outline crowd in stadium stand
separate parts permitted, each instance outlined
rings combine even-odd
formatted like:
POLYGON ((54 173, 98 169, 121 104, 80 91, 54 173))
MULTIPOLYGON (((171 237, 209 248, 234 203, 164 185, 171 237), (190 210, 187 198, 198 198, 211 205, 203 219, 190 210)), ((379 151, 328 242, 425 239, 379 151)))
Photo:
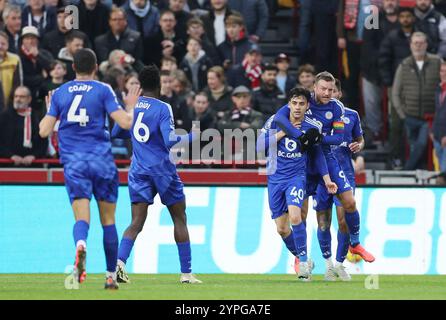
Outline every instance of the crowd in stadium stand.
MULTIPOLYGON (((46 112, 45 95, 76 76, 72 68, 73 55, 79 48, 90 47, 96 52, 99 66, 98 79, 110 84, 119 99, 132 86, 138 85, 137 73, 144 65, 154 63, 161 69, 161 99, 172 106, 176 128, 190 130, 193 121, 201 121, 201 130, 208 129, 260 128, 265 120, 286 102, 286 93, 297 84, 311 89, 316 73, 327 70, 342 80, 345 105, 361 112, 367 147, 382 144, 388 146, 393 169, 426 169, 427 147, 430 138, 435 149, 441 171, 446 171, 446 65, 441 61, 446 55, 446 0, 232 0, 1 0, 0 5, 0 158, 9 158, 17 165, 30 165, 35 158, 57 157, 57 131, 46 141, 38 136, 38 122, 46 112), (299 9, 296 54, 298 64, 290 74, 291 56, 280 52, 270 64, 264 62, 261 46, 270 18, 280 6, 294 6, 299 9), (79 8, 78 29, 69 29, 73 16, 65 7, 72 4, 79 8), (384 130, 388 119, 389 132, 384 130)), ((116 158, 128 159, 132 155, 129 141, 114 139, 111 146, 116 158)))

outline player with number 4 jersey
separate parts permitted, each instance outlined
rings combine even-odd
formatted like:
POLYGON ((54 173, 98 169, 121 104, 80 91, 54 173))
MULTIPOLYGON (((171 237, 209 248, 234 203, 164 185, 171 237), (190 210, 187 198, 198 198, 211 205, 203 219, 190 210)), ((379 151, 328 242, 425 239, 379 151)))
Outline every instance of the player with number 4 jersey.
MULTIPOLYGON (((73 65, 77 78, 62 85, 47 97, 48 113, 41 121, 39 133, 43 137, 48 137, 53 131, 56 121, 60 120, 58 132, 61 162, 64 166, 64 172, 65 184, 74 213, 76 222, 73 229, 73 233, 76 249, 75 262, 73 271, 74 281, 83 282, 86 276, 86 265, 87 239, 90 222, 90 201, 93 194, 98 203, 104 234, 103 241, 107 267, 105 289, 118 289, 116 277, 116 264, 118 245, 118 238, 115 223, 115 213, 118 190, 118 174, 111 151, 110 135, 105 121, 108 113, 118 125, 126 129, 130 128, 132 121, 132 114, 123 110, 110 86, 104 83, 93 80, 97 69, 97 61, 94 52, 89 49, 80 49, 75 53, 73 65)), ((124 98, 127 106, 130 110, 136 102, 140 93, 139 88, 134 88, 124 98)))

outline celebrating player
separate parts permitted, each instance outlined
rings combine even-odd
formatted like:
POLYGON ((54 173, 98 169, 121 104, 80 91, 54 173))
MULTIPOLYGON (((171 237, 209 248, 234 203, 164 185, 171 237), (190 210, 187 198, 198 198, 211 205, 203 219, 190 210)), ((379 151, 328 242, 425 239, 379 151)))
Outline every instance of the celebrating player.
MULTIPOLYGON (((317 212, 318 228, 318 236, 319 242, 324 258, 328 260, 325 276, 326 281, 335 281, 338 277, 344 281, 350 281, 351 277, 346 271, 342 264, 345 259, 349 246, 349 230, 345 220, 345 213, 342 205, 337 198, 332 195, 328 194, 323 186, 319 185, 317 188, 314 204, 314 208, 317 212), (337 217, 339 226, 337 237, 338 242, 336 254, 336 262, 333 268, 331 261, 331 234, 328 238, 326 234, 330 232, 333 202, 336 204, 337 217)), ((332 146, 332 150, 338 162, 354 192, 355 184, 355 175, 352 160, 352 154, 361 151, 364 146, 363 134, 358 113, 352 109, 346 108, 343 119, 345 125, 343 142, 338 146, 332 146)), ((342 96, 341 85, 339 80, 335 78, 335 85, 333 91, 332 98, 340 100, 342 96)))
MULTIPOLYGON (((306 229, 301 216, 301 209, 305 194, 306 182, 306 167, 307 159, 306 152, 315 141, 310 141, 309 137, 318 137, 322 129, 322 124, 304 115, 309 106, 310 92, 303 88, 298 87, 291 90, 288 105, 290 110, 289 117, 290 123, 304 132, 305 140, 288 137, 284 131, 277 131, 277 127, 274 121, 274 115, 267 121, 258 140, 257 147, 258 151, 266 150, 268 157, 268 195, 270 209, 278 231, 290 252, 299 258, 298 278, 304 281, 311 281, 311 271, 314 267, 313 261, 307 258, 307 238, 306 229)), ((329 191, 335 194, 337 186, 331 181, 325 164, 324 180, 329 191)), ((316 160, 324 164, 325 159, 320 147, 316 145, 316 160)))
MULTIPOLYGON (((185 283, 202 283, 191 272, 191 249, 185 211, 185 196, 183 192, 183 185, 177 173, 175 164, 170 160, 169 155, 170 148, 177 143, 185 139, 192 141, 193 133, 183 136, 175 135, 174 121, 171 106, 159 100, 160 82, 160 75, 157 66, 145 66, 138 76, 144 94, 139 99, 134 111, 135 120, 130 132, 133 146, 133 154, 131 166, 129 172, 129 188, 132 211, 132 220, 130 225, 125 231, 119 247, 118 262, 118 282, 129 282, 128 276, 125 270, 125 264, 130 254, 137 236, 143 228, 147 215, 148 206, 152 204, 157 193, 160 195, 161 201, 168 208, 174 224, 174 237, 178 247, 181 269, 180 282, 185 283)), ((125 137, 125 133, 116 129, 116 134, 125 137)), ((115 136, 115 129, 112 135, 115 136)))
MULTIPOLYGON (((118 289, 118 284, 116 280, 116 264, 118 248, 118 238, 115 222, 115 213, 118 190, 118 172, 111 151, 110 137, 106 124, 106 112, 122 128, 130 128, 132 123, 132 114, 123 110, 110 86, 94 80, 97 69, 97 61, 94 52, 89 49, 79 49, 74 56, 73 67, 76 73, 76 79, 62 85, 47 97, 48 112, 40 124, 40 137, 47 137, 52 133, 57 119, 61 119, 58 131, 61 161, 64 166, 64 173, 65 183, 76 221, 73 230, 73 234, 76 247, 75 263, 73 273, 75 280, 80 283, 84 281, 86 276, 86 265, 87 239, 90 221, 90 201, 93 193, 98 203, 101 223, 103 227, 103 241, 107 267, 105 289, 118 289)), ((139 88, 133 88, 124 99, 128 111, 135 105, 140 92, 139 88)))
MULTIPOLYGON (((314 93, 310 101, 310 107, 306 114, 313 120, 320 121, 323 125, 322 131, 323 135, 322 142, 322 149, 326 159, 329 173, 332 180, 338 185, 337 195, 345 212, 345 220, 349 230, 351 244, 350 251, 361 256, 366 262, 374 262, 374 257, 361 246, 359 242, 360 217, 357 209, 351 186, 332 151, 331 145, 339 145, 343 142, 344 136, 344 123, 343 119, 344 111, 344 107, 340 101, 332 99, 333 89, 335 81, 334 77, 328 72, 322 72, 317 75, 314 87, 314 93)), ((288 136, 295 138, 304 137, 302 131, 292 125, 289 120, 290 109, 284 105, 276 114, 275 120, 280 128, 284 130, 288 136)), ((331 256, 330 248, 331 238, 329 230, 322 231, 318 227, 318 238, 324 253, 328 251, 327 256, 331 256)), ((322 182, 307 178, 311 181, 307 181, 307 189, 314 189, 309 191, 310 194, 316 191, 317 185, 322 182)), ((333 268, 331 259, 326 259, 327 269, 333 268)), ((305 210, 302 216, 306 217, 305 210)), ((308 207, 305 203, 303 208, 308 207)), ((343 268, 342 264, 337 267, 343 268)))

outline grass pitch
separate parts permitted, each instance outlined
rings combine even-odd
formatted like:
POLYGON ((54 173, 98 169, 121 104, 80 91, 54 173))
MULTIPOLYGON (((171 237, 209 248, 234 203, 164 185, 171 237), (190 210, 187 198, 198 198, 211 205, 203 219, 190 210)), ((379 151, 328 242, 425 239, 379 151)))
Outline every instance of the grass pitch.
POLYGON ((204 284, 192 285, 179 283, 179 275, 175 274, 160 275, 130 274, 131 284, 121 284, 120 289, 116 291, 107 291, 103 290, 104 278, 102 274, 89 274, 85 283, 81 284, 78 290, 66 290, 64 283, 67 274, 0 274, 0 299, 60 299, 64 300, 81 299, 138 299, 171 300, 240 300, 254 300, 337 299, 446 299, 446 276, 383 276, 379 276, 379 289, 366 289, 364 282, 366 276, 353 274, 351 282, 325 282, 322 275, 315 275, 312 282, 306 283, 298 281, 294 275, 272 275, 198 274, 197 277, 202 280, 204 284))

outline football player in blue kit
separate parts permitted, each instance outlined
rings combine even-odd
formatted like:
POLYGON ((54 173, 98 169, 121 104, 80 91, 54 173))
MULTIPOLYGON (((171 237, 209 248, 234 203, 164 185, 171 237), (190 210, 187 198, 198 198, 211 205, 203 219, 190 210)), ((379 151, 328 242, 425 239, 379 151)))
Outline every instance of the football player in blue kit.
POLYGON ((86 276, 86 262, 87 242, 90 220, 90 201, 93 194, 98 203, 101 223, 103 227, 103 242, 107 267, 105 289, 118 289, 116 274, 116 264, 118 249, 118 238, 115 222, 115 212, 118 193, 118 174, 111 150, 110 136, 106 123, 107 113, 121 127, 127 129, 131 127, 133 115, 130 111, 136 103, 140 93, 139 88, 133 88, 124 99, 128 111, 123 110, 110 86, 93 79, 98 68, 96 57, 93 51, 89 49, 79 49, 74 56, 73 67, 76 74, 75 80, 65 83, 47 97, 47 115, 41 120, 39 133, 41 137, 47 137, 52 133, 57 120, 61 120, 58 130, 61 162, 64 166, 64 173, 65 183, 76 221, 73 230, 76 252, 73 273, 74 279, 80 283, 84 281, 86 276))
MULTIPOLYGON (((312 147, 313 141, 294 138, 287 136, 285 132, 279 129, 274 120, 274 115, 269 118, 264 126, 257 142, 257 152, 266 151, 267 156, 268 192, 269 206, 278 231, 290 252, 299 258, 298 278, 304 281, 310 281, 314 264, 307 256, 307 238, 306 229, 301 216, 301 209, 305 196, 306 181, 307 151, 311 148, 315 148, 315 159, 320 167, 325 167, 324 178, 326 188, 332 193, 336 193, 337 187, 330 179, 322 150, 318 146, 312 147)), ((306 137, 319 136, 322 129, 322 124, 304 115, 309 106, 310 92, 304 88, 296 87, 289 92, 289 120, 292 125, 300 129, 306 137)))
MULTIPOLYGON (((336 99, 332 99, 335 81, 334 77, 329 72, 321 72, 316 77, 314 88, 314 92, 310 100, 310 107, 307 112, 307 116, 315 121, 319 121, 323 124, 322 132, 323 136, 321 146, 326 159, 329 173, 331 178, 338 188, 337 195, 344 209, 345 215, 345 221, 349 229, 351 246, 349 251, 360 255, 366 262, 374 262, 374 257, 361 246, 359 242, 360 217, 356 207, 356 204, 351 186, 332 150, 332 145, 340 145, 344 139, 344 107, 342 103, 336 99)), ((305 138, 302 131, 292 125, 289 120, 289 116, 290 110, 288 106, 283 106, 276 114, 275 121, 280 128, 285 131, 288 136, 296 138, 305 138)), ((331 237, 329 229, 325 230, 318 228, 318 239, 325 258, 331 256, 331 237)), ((307 177, 307 196, 316 194, 317 186, 321 183, 320 178, 316 175, 311 175, 307 177)), ((326 259, 327 266, 327 270, 334 268, 330 259, 326 259)), ((305 203, 303 206, 303 215, 306 219, 306 210, 309 204, 305 203)), ((337 265, 340 270, 343 269, 342 263, 337 265)))
MULTIPOLYGON (((343 281, 350 281, 351 277, 341 265, 345 259, 349 246, 349 230, 345 220, 345 214, 342 205, 338 199, 327 193, 321 185, 318 185, 313 204, 317 213, 318 225, 318 229, 325 232, 330 230, 332 215, 332 207, 335 202, 338 222, 339 227, 337 237, 338 242, 336 254, 336 262, 334 266, 330 263, 331 259, 331 236, 327 242, 320 242, 321 248, 324 258, 330 260, 327 264, 327 269, 325 275, 325 280, 330 281, 335 281, 338 277, 343 281)), ((343 120, 345 125, 343 142, 338 146, 332 146, 332 150, 354 192, 355 184, 355 174, 352 161, 352 155, 362 150, 364 146, 363 134, 358 113, 354 110, 345 107, 343 120)), ((340 81, 336 79, 332 97, 336 99, 340 100, 342 96, 341 85, 340 81)))
MULTIPOLYGON (((175 135, 174 119, 171 106, 159 100, 160 92, 160 74, 158 68, 154 65, 144 67, 138 76, 143 92, 134 109, 134 122, 130 132, 133 149, 132 163, 129 172, 129 179, 128 183, 132 210, 132 222, 125 231, 119 247, 117 272, 118 282, 130 282, 125 267, 138 234, 142 231, 147 215, 149 205, 153 204, 155 195, 159 194, 161 201, 169 210, 174 226, 174 237, 178 248, 181 270, 180 283, 202 283, 192 274, 191 261, 191 248, 186 220, 185 205, 185 196, 183 190, 183 185, 177 173, 175 163, 170 157, 170 148, 179 142, 186 140, 190 142, 195 138, 195 129, 189 134, 181 136, 175 135)), ((112 135, 126 138, 126 132, 120 132, 115 126, 112 135)))

